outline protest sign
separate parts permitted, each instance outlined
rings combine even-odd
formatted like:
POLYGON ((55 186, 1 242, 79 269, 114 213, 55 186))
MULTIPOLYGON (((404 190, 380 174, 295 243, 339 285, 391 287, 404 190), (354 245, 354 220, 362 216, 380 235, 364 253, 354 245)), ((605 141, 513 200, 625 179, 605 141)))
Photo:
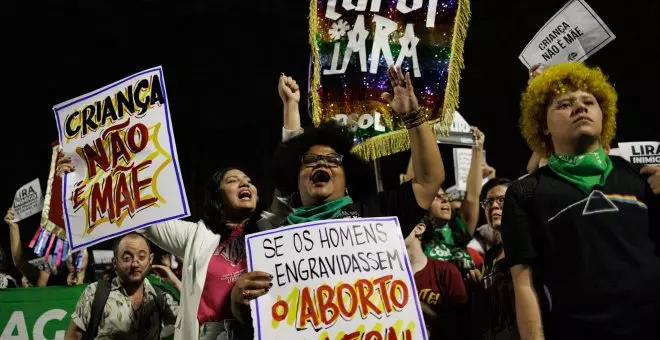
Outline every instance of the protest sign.
POLYGON ((170 117, 170 111, 161 67, 156 67, 139 73, 54 107, 58 127, 60 144, 64 152, 72 157, 76 171, 65 176, 63 183, 64 214, 68 241, 73 251, 156 223, 188 216, 188 206, 179 168, 170 117))
POLYGON ((18 222, 41 211, 43 207, 43 200, 41 186, 38 178, 24 185, 17 190, 13 204, 14 216, 14 222, 18 222))
POLYGON ((528 69, 537 64, 541 64, 546 66, 569 61, 575 62, 584 60, 615 39, 615 36, 602 20, 584 0, 571 0, 554 15, 539 31, 520 54, 519 59, 528 69))
MULTIPOLYGON (((462 191, 466 191, 467 187, 467 181, 470 168, 471 164, 472 154, 472 148, 453 148, 454 170, 456 185, 455 183, 456 190, 462 191)), ((484 178, 482 181, 482 185, 488 181, 488 178, 484 178)), ((483 151, 484 157, 483 161, 485 164, 485 151, 483 151)))
POLYGON ((451 124, 453 112, 458 105, 460 72, 463 68, 463 50, 470 14, 469 0, 396 1, 364 0, 357 1, 311 0, 310 9, 310 42, 312 49, 311 81, 310 86, 312 117, 315 125, 334 119, 354 130, 357 144, 354 152, 365 159, 370 160, 409 149, 409 137, 400 117, 393 115, 386 101, 380 97, 385 92, 392 92, 391 85, 386 73, 387 67, 395 65, 410 73, 417 97, 423 113, 432 123, 441 122, 440 129, 445 134, 451 124))
POLYGON ((70 316, 73 311, 79 298, 86 287, 84 284, 70 287, 58 286, 38 288, 23 288, 0 290, 0 339, 10 339, 33 340, 51 339, 62 340, 70 323, 70 316))
POLYGON ((44 257, 39 257, 28 261, 28 264, 29 263, 40 270, 43 271, 57 275, 58 271, 56 264, 53 262, 44 257))
POLYGON ((618 143, 620 156, 633 164, 644 165, 660 165, 660 142, 653 142, 647 141, 645 142, 628 142, 618 143))
POLYGON ((441 144, 447 144, 465 146, 473 146, 475 143, 470 125, 457 110, 454 114, 453 121, 447 133, 443 133, 440 128, 440 123, 433 124, 433 129, 436 135, 437 142, 441 144))
POLYGON ((273 276, 273 286, 266 295, 251 301, 255 339, 317 339, 321 340, 340 339, 427 339, 426 331, 413 278, 397 217, 333 220, 320 221, 280 228, 246 236, 249 270, 267 272, 273 276))

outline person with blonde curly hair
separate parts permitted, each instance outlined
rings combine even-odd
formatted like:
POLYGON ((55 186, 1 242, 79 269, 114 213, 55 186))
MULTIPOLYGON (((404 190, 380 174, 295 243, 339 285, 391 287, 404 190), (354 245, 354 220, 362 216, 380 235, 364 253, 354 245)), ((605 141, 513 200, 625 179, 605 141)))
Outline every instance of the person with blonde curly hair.
POLYGON ((522 135, 529 146, 538 156, 547 157, 547 166, 535 170, 532 174, 511 184, 506 193, 501 230, 507 263, 510 267, 514 286, 517 321, 521 339, 658 339, 660 335, 660 255, 658 250, 660 242, 660 202, 638 168, 619 157, 609 157, 605 150, 614 138, 616 129, 617 93, 601 70, 581 63, 568 63, 552 66, 532 78, 522 96, 520 126, 522 135))

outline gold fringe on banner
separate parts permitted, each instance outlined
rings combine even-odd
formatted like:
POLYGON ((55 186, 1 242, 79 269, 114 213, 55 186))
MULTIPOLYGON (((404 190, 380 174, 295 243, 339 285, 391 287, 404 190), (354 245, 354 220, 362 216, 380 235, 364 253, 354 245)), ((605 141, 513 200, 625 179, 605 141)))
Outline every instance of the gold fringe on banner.
MULTIPOLYGON (((428 122, 431 126, 438 124, 433 130, 441 135, 447 135, 449 129, 453 122, 453 115, 459 104, 459 85, 462 71, 465 67, 463 57, 465 41, 471 16, 470 0, 459 0, 453 31, 448 79, 444 97, 443 109, 438 118, 428 122)), ((373 137, 354 147, 352 152, 364 160, 369 161, 410 149, 410 143, 407 130, 402 129, 373 137)), ((318 48, 316 39, 318 34, 317 0, 310 0, 310 15, 309 22, 310 28, 309 39, 312 52, 313 67, 310 90, 312 101, 312 118, 315 126, 320 125, 322 116, 319 93, 320 83, 320 64, 318 48)))

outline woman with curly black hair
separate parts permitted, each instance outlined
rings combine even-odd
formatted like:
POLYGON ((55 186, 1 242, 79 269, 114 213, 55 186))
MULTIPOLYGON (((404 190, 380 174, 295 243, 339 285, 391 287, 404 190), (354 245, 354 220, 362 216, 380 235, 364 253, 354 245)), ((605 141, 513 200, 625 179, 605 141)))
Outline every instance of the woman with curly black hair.
MULTIPOLYGON (((276 176, 279 189, 293 194, 300 206, 287 216, 286 224, 295 224, 328 219, 387 216, 398 216, 403 235, 408 235, 429 208, 444 179, 444 169, 434 134, 421 111, 413 90, 409 73, 404 77, 401 69, 392 67, 387 71, 394 90, 394 95, 384 94, 383 99, 388 101, 394 112, 402 117, 409 133, 415 178, 394 190, 358 198, 359 188, 365 181, 360 176, 369 168, 350 152, 353 145, 352 135, 347 129, 331 124, 308 130, 280 146, 276 153, 276 176)), ((249 325, 249 301, 266 293, 270 286, 272 277, 267 273, 254 272, 243 275, 238 281, 232 293, 234 315, 249 325)))

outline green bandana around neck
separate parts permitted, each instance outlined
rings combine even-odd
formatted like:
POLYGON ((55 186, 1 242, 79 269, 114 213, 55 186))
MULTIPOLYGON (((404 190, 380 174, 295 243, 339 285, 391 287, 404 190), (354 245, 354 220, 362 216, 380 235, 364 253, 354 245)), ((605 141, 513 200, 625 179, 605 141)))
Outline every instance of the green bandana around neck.
POLYGON ((607 179, 613 168, 612 162, 601 146, 598 149, 592 152, 582 155, 575 156, 571 155, 560 155, 552 154, 548 160, 548 165, 557 175, 578 187, 582 191, 589 195, 595 185, 604 186, 607 179))
POLYGON ((343 208, 353 203, 352 197, 348 196, 343 197, 317 206, 309 207, 302 207, 295 210, 287 216, 287 221, 289 225, 297 224, 315 221, 331 219, 335 218, 339 216, 343 208))

